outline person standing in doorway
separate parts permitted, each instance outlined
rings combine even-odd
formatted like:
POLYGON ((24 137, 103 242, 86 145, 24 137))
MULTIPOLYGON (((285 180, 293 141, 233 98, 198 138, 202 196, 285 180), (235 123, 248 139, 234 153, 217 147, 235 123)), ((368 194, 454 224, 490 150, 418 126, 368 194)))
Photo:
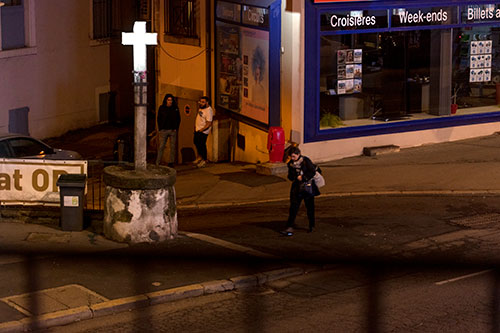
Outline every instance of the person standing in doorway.
POLYGON ((205 167, 208 161, 207 158, 207 149, 206 145, 207 139, 211 129, 213 120, 213 110, 210 105, 210 99, 206 96, 202 96, 198 102, 199 108, 196 118, 195 123, 194 143, 196 147, 198 155, 197 159, 193 162, 200 168, 205 167))
POLYGON ((291 158, 287 165, 288 165, 288 179, 292 181, 290 192, 290 202, 289 215, 285 230, 281 231, 281 234, 288 236, 292 236, 294 231, 295 220, 301 204, 302 200, 304 200, 307 211, 307 215, 309 222, 309 228, 308 232, 313 232, 315 225, 315 209, 314 196, 320 194, 313 180, 312 185, 312 194, 304 190, 304 185, 315 176, 316 168, 312 161, 307 157, 301 155, 301 150, 297 147, 293 147, 289 149, 290 158, 291 158))
POLYGON ((164 98, 163 102, 159 108, 157 118, 159 136, 158 149, 156 161, 156 165, 160 164, 167 141, 170 137, 170 152, 168 162, 168 167, 173 167, 175 161, 177 133, 179 128, 181 119, 179 109, 173 95, 171 94, 166 94, 164 98))

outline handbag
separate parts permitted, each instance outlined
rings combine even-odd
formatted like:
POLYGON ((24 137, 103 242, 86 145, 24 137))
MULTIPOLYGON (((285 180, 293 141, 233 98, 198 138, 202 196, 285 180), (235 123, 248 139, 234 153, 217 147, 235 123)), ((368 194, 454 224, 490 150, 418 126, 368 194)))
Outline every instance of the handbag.
POLYGON ((313 178, 317 187, 320 188, 324 186, 326 182, 325 181, 324 177, 322 175, 322 171, 320 167, 316 165, 315 166, 316 172, 313 178))
POLYGON ((310 180, 303 182, 300 183, 300 191, 308 196, 316 196, 320 194, 320 193, 317 187, 314 182, 314 178, 310 179, 310 180))
POLYGON ((325 180, 321 173, 317 171, 316 170, 315 177, 314 175, 313 179, 317 187, 320 188, 324 186, 325 184, 325 180))

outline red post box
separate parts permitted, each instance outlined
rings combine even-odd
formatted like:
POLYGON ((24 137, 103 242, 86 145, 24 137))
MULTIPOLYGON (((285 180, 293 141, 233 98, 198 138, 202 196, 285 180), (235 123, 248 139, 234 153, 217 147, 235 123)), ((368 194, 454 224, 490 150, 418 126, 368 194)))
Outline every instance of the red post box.
POLYGON ((285 143, 285 139, 284 132, 283 128, 279 127, 269 127, 268 137, 267 148, 269 152, 269 160, 271 163, 282 162, 283 158, 285 143))

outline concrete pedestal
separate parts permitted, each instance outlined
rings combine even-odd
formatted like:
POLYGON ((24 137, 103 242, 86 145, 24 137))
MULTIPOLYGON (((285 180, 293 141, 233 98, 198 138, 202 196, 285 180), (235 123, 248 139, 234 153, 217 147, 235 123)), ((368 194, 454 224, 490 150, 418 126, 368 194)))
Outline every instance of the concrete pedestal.
POLYGON ((288 173, 288 168, 286 163, 275 163, 267 162, 269 163, 257 164, 256 168, 256 172, 257 174, 268 175, 284 175, 288 173))
POLYGON ((178 228, 175 192, 176 171, 170 168, 152 165, 148 165, 146 171, 136 171, 132 164, 113 166, 104 168, 103 181, 106 186, 104 210, 104 233, 107 238, 120 242, 137 243, 158 243, 176 237, 178 228))

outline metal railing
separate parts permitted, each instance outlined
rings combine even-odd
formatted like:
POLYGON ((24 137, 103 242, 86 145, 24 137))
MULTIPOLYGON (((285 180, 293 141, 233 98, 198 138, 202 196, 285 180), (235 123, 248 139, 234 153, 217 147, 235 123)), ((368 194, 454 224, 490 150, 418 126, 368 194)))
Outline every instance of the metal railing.
POLYGON ((111 161, 95 160, 88 160, 87 179, 87 185, 86 202, 85 209, 90 210, 99 211, 104 210, 105 185, 103 182, 103 171, 105 167, 113 165, 118 165, 126 162, 111 161))

